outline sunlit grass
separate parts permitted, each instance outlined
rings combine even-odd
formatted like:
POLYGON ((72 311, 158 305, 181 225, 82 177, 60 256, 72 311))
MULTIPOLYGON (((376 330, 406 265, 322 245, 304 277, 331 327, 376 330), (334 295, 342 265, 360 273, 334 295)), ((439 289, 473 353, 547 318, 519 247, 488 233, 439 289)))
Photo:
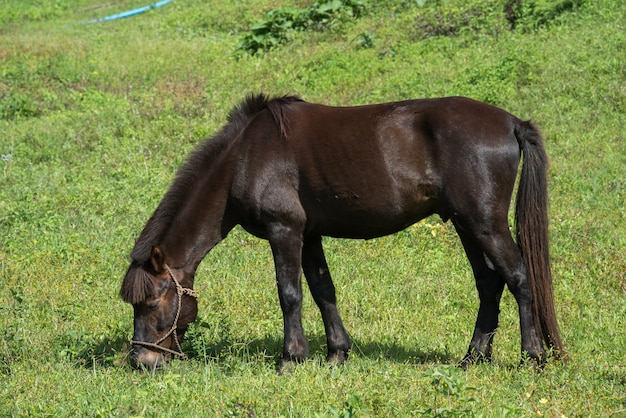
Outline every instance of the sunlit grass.
MULTIPOLYGON (((337 416, 354 412, 359 416, 459 415, 464 416, 620 416, 626 413, 626 326, 625 138, 626 88, 624 8, 609 1, 589 3, 545 27, 528 31, 503 31, 501 17, 488 28, 451 37, 418 38, 415 31, 416 16, 425 10, 405 2, 378 2, 364 18, 327 32, 296 34, 288 44, 257 57, 234 53, 243 33, 277 2, 179 2, 134 19, 100 25, 76 24, 110 10, 78 10, 96 1, 23 3, 18 18, 1 8, 0 85, 0 416, 250 416, 337 416), (260 90, 275 94, 298 93, 308 100, 343 105, 462 93, 497 104, 541 126, 550 158, 551 236, 557 313, 571 362, 550 365, 540 374, 519 365, 519 328, 516 303, 508 292, 503 297, 500 327, 495 340, 493 363, 474 367, 463 373, 453 368, 467 348, 479 303, 470 268, 452 226, 431 217, 396 235, 369 241, 324 240, 325 250, 337 289, 340 311, 355 345, 346 366, 332 369, 324 363, 326 344, 320 315, 308 292, 305 296, 303 322, 311 347, 310 360, 284 376, 274 370, 282 348, 282 324, 269 245, 238 228, 205 259, 197 274, 200 314, 183 347, 192 357, 155 374, 134 373, 128 365, 128 340, 132 332, 132 308, 116 296, 134 241, 187 154, 201 138, 211 135, 223 124, 230 108, 248 92, 260 90), (374 35, 372 47, 359 49, 354 40, 366 30, 374 35), (457 394, 447 393, 441 381, 451 385, 457 394)), ((114 11, 139 4, 115 1, 114 11)), ((462 1, 444 7, 463 8, 462 1)))

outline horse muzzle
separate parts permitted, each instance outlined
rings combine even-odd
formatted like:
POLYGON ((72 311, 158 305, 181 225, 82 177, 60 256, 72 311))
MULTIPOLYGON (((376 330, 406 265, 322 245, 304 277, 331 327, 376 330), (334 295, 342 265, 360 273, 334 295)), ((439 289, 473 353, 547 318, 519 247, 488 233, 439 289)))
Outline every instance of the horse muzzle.
POLYGON ((135 369, 147 371, 151 372, 164 366, 168 363, 170 356, 169 354, 155 351, 136 345, 133 348, 131 360, 131 364, 135 369))

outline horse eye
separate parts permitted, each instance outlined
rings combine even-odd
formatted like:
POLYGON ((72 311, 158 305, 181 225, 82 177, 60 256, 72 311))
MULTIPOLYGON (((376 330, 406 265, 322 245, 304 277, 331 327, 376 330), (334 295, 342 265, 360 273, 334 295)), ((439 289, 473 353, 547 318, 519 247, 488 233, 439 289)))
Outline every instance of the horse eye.
POLYGON ((159 305, 159 300, 151 302, 150 303, 146 303, 146 307, 150 310, 155 310, 159 305))

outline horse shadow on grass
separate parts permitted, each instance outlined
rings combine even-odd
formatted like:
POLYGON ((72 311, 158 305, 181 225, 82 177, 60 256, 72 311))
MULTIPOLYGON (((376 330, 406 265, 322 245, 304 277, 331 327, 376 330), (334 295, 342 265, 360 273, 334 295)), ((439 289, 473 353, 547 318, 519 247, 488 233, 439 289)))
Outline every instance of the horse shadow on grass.
MULTIPOLYGON (((205 344, 197 339, 185 339, 182 345, 183 350, 189 359, 202 362, 214 362, 240 360, 246 362, 262 361, 269 363, 278 363, 282 352, 283 337, 266 336, 248 341, 241 341, 223 340, 210 344, 205 344)), ((353 340, 353 347, 349 357, 361 357, 373 360, 383 360, 406 364, 421 364, 432 363, 451 364, 458 361, 458 357, 445 350, 423 350, 408 348, 402 345, 391 342, 384 343, 373 341, 353 340)), ((130 366, 131 347, 127 336, 123 334, 118 334, 98 340, 95 344, 86 346, 71 356, 77 366, 84 368, 108 368, 130 366)), ((326 354, 326 344, 325 335, 310 337, 310 345, 309 358, 314 362, 317 358, 321 363, 326 354)))
MULTIPOLYGON (((251 341, 235 341, 224 339, 214 344, 210 344, 206 346, 196 345, 197 340, 186 340, 183 344, 183 349, 191 359, 202 361, 216 361, 232 359, 239 359, 243 361, 263 361, 276 364, 280 361, 283 345, 283 336, 265 336, 251 341)), ((364 341, 366 340, 353 339, 353 345, 348 362, 353 358, 366 358, 372 360, 384 360, 404 364, 424 364, 429 363, 456 364, 460 358, 446 350, 423 350, 408 347, 392 342, 379 342, 375 340, 364 341)), ((323 363, 327 353, 326 338, 324 334, 320 335, 309 336, 309 360, 323 363)))
POLYGON ((128 336, 119 332, 118 334, 110 336, 101 336, 94 340, 80 344, 77 342, 73 346, 79 348, 69 349, 65 352, 61 350, 62 356, 71 358, 76 366, 89 369, 96 368, 102 368, 104 369, 123 366, 130 365, 129 358, 130 360, 131 347, 128 336))
MULTIPOLYGON (((251 362, 257 361, 276 364, 280 359, 283 341, 282 336, 266 336, 246 341, 225 338, 215 342, 206 342, 202 335, 189 335, 182 343, 182 348, 189 359, 201 362, 230 362, 234 361, 251 362)), ((458 357, 447 350, 436 349, 428 350, 407 347, 393 342, 379 342, 375 340, 365 340, 353 339, 353 346, 350 356, 354 358, 362 357, 373 360, 382 360, 405 364, 423 364, 430 363, 453 364, 458 361, 458 357)), ((59 350, 63 356, 72 358, 77 367, 88 368, 100 368, 129 367, 131 350, 128 336, 123 333, 118 333, 114 335, 101 337, 76 349, 67 348, 59 350)), ((322 363, 326 355, 326 341, 324 335, 309 336, 310 350, 308 359, 322 363)), ((76 341, 68 345, 75 347, 81 345, 76 341)))

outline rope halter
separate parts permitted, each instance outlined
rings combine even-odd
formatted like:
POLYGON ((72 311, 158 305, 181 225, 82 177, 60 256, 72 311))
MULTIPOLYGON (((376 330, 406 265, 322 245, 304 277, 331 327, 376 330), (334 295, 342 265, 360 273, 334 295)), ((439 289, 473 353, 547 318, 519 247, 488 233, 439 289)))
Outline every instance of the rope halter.
POLYGON ((183 359, 187 359, 187 357, 182 351, 177 334, 177 323, 180 315, 182 303, 182 296, 185 294, 192 297, 197 298, 197 292, 190 288, 184 288, 175 277, 172 271, 167 264, 165 266, 176 287, 177 299, 178 299, 176 316, 170 329, 166 334, 155 342, 151 343, 152 342, 136 341, 131 339, 131 345, 140 345, 146 347, 155 349, 175 355, 179 356, 183 359), (177 351, 158 345, 162 342, 173 335, 174 344, 177 351))

